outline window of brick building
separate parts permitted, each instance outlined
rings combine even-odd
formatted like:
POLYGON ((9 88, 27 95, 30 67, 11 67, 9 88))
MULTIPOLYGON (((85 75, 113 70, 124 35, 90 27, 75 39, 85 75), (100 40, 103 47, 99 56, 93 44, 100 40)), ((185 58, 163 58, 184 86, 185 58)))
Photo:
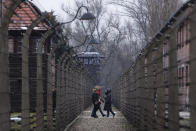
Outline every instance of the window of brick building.
POLYGON ((42 53, 43 53, 47 52, 45 51, 46 49, 44 44, 42 48, 42 53))
POLYGON ((180 49, 184 47, 184 45, 189 43, 190 37, 190 23, 188 19, 183 22, 185 23, 182 23, 178 30, 177 37, 177 43, 178 45, 177 44, 178 50, 180 47, 180 49))
POLYGON ((182 67, 182 68, 181 72, 182 70, 181 77, 181 86, 184 87, 184 67, 182 67))
POLYGON ((168 82, 168 74, 169 60, 169 54, 168 56, 169 48, 169 42, 167 39, 163 44, 163 70, 164 68, 163 74, 164 82, 168 82))
POLYGON ((183 31, 184 25, 183 23, 180 28, 180 47, 181 49, 184 45, 183 42, 184 38, 183 34, 184 36, 184 29, 183 31))
POLYGON ((14 53, 14 42, 13 38, 9 38, 8 41, 8 52, 10 53, 14 53))
POLYGON ((179 47, 180 43, 180 28, 177 33, 177 46, 179 49, 180 45, 179 47))
POLYGON ((183 21, 183 22, 179 28, 177 34, 177 50, 178 70, 177 74, 178 78, 178 83, 179 91, 178 89, 179 97, 179 101, 181 106, 180 107, 181 110, 185 111, 189 110, 187 104, 188 106, 189 100, 189 84, 188 86, 189 78, 189 65, 188 63, 190 59, 189 47, 190 41, 190 23, 188 19, 187 19, 183 21))
POLYGON ((178 87, 181 87, 181 68, 178 68, 178 87))
POLYGON ((17 53, 21 53, 22 51, 22 40, 20 39, 18 39, 17 48, 17 53))
POLYGON ((38 48, 38 39, 33 39, 33 47, 32 45, 33 49, 32 49, 34 53, 36 53, 38 48))
POLYGON ((17 53, 21 53, 22 51, 22 39, 20 38, 14 38, 13 41, 14 51, 12 52, 17 53))
POLYGON ((190 23, 188 19, 186 22, 186 44, 188 44, 190 39, 190 23))
POLYGON ((186 65, 186 86, 188 84, 189 80, 189 65, 186 65))

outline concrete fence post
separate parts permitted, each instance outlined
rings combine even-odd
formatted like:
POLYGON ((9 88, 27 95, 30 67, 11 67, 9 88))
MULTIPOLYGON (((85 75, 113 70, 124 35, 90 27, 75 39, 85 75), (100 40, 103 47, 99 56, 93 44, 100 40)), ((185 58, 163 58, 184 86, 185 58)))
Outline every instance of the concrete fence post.
POLYGON ((179 104, 178 99, 178 90, 177 68, 177 48, 176 39, 177 31, 175 30, 173 31, 172 31, 170 35, 172 36, 169 41, 170 45, 169 54, 169 70, 168 68, 169 75, 169 79, 168 83, 169 87, 169 96, 168 113, 168 121, 169 119, 168 126, 169 130, 172 131, 176 130, 177 131, 179 130, 179 106, 176 106, 179 104))
MULTIPOLYGON (((189 93, 190 91, 190 97, 189 95, 190 101, 190 114, 191 112, 190 116, 191 124, 190 122, 191 127, 191 131, 195 131, 196 129, 196 107, 195 109, 196 105, 196 94, 195 96, 196 92, 196 52, 195 54, 196 48, 196 22, 195 24, 196 20, 196 15, 195 11, 193 11, 195 12, 190 15, 190 33, 191 37, 190 35, 191 40, 190 45, 190 89, 189 93)), ((194 5, 193 7, 195 10, 196 6, 196 5, 194 5)))
POLYGON ((0 90, 0 107, 1 105, 0 112, 0 129, 4 131, 9 131, 10 129, 10 96, 9 75, 9 71, 8 66, 9 68, 8 53, 8 26, 10 22, 11 18, 15 11, 22 1, 18 0, 13 0, 7 8, 3 18, 1 19, 0 34, 0 41, 1 39, 0 46, 0 61, 1 59, 0 66, 0 81, 1 85, 0 90))
POLYGON ((47 129, 48 131, 52 131, 53 129, 53 108, 52 95, 53 97, 52 93, 52 89, 55 83, 54 84, 53 78, 54 74, 52 73, 55 73, 53 69, 55 65, 55 63, 52 58, 52 55, 50 54, 48 55, 48 59, 47 63, 48 61, 47 65, 48 67, 47 71, 48 69, 47 80, 47 129))
POLYGON ((139 130, 143 131, 141 130, 145 130, 145 118, 146 120, 145 115, 146 112, 145 111, 146 106, 147 106, 144 100, 145 98, 145 94, 144 90, 145 86, 144 84, 145 80, 144 73, 145 75, 144 68, 145 70, 144 60, 144 56, 141 56, 138 62, 138 80, 139 84, 138 87, 139 85, 138 89, 139 87, 138 98, 139 102, 138 104, 140 108, 138 112, 139 118, 137 119, 141 120, 139 122, 140 124, 138 125, 139 129, 139 130))
MULTIPOLYGON (((69 102, 68 94, 69 82, 69 68, 66 64, 66 94, 65 92, 66 98, 65 97, 66 105, 66 110, 67 114, 69 114, 69 108, 68 110, 69 102)), ((66 120, 66 124, 65 122, 66 126, 68 124, 69 116, 67 115, 66 120)))
POLYGON ((61 116, 60 111, 60 104, 61 102, 60 99, 61 101, 60 94, 61 89, 60 91, 61 81, 61 64, 60 60, 58 60, 57 67, 57 80, 56 95, 56 130, 60 130, 60 125, 59 125, 61 120, 60 119, 60 114, 61 116))
POLYGON ((33 21, 32 22, 32 23, 28 28, 23 37, 22 42, 22 74, 22 118, 25 118, 23 119, 22 120, 22 131, 26 131, 30 130, 30 119, 29 121, 30 115, 30 109, 29 92, 29 61, 28 55, 29 57, 29 40, 34 27, 38 25, 45 17, 46 16, 40 16, 39 18, 33 21))
POLYGON ((8 68, 9 64, 8 59, 8 25, 7 23, 4 23, 4 18, 2 21, 2 26, 0 28, 0 41, 1 39, 0 48, 0 61, 1 59, 0 66, 0 81, 1 85, 0 90, 0 106, 1 104, 0 113, 0 129, 2 129, 4 131, 9 131, 10 129, 10 124, 9 120, 10 116, 10 97, 9 74, 8 68))
MULTIPOLYGON (((155 57, 156 65, 156 77, 155 75, 156 79, 156 87, 157 91, 156 96, 156 119, 155 117, 156 121, 156 129, 160 131, 165 131, 164 126, 165 110, 165 106, 164 102, 166 101, 164 101, 165 93, 164 95, 165 91, 163 77, 163 58, 162 54, 163 48, 162 49, 163 43, 157 43, 158 46, 154 48, 157 50, 155 50, 155 54, 156 58, 155 57)), ((163 41, 159 41, 157 42, 161 42, 163 41)))
POLYGON ((44 127, 44 113, 43 96, 44 91, 43 84, 43 65, 42 67, 43 62, 42 61, 43 57, 42 50, 43 46, 48 38, 53 34, 55 30, 52 28, 42 35, 41 39, 38 41, 37 58, 37 80, 36 97, 36 130, 38 131, 42 131, 44 127))
POLYGON ((146 99, 147 105, 147 130, 148 130, 152 131, 153 129, 154 124, 153 126, 154 112, 154 92, 153 77, 153 63, 152 54, 153 56, 152 52, 148 51, 151 53, 148 54, 146 58, 147 60, 146 68, 147 70, 146 86, 147 100, 146 99))

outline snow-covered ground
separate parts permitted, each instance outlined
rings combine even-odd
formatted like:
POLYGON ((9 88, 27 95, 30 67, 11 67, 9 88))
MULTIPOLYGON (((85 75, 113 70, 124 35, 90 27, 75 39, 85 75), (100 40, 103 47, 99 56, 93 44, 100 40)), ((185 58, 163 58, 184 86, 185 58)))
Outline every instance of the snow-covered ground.
POLYGON ((10 120, 13 121, 18 122, 22 120, 20 117, 14 116, 15 117, 11 117, 10 120))

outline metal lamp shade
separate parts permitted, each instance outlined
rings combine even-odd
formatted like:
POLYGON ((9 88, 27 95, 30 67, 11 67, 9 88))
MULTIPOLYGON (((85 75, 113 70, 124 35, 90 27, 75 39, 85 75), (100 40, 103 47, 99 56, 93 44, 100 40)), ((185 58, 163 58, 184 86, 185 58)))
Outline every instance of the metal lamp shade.
POLYGON ((81 20, 94 20, 96 17, 91 13, 88 12, 83 15, 82 16, 80 19, 81 20))

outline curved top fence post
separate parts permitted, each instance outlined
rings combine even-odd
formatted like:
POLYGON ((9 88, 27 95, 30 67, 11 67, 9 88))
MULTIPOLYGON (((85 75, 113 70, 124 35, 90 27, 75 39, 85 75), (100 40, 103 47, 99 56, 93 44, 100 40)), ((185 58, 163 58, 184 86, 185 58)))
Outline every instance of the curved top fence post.
POLYGON ((35 26, 37 26, 40 22, 46 18, 47 17, 43 15, 43 16, 38 17, 36 20, 32 21, 32 23, 28 28, 24 35, 23 39, 22 40, 22 72, 22 118, 26 118, 24 119, 22 119, 22 130, 25 131, 30 129, 30 122, 29 117, 30 119, 29 108, 30 108, 29 101, 29 64, 28 60, 29 52, 29 40, 32 32, 35 26))
POLYGON ((0 81, 1 85, 0 92, 1 95, 0 96, 1 101, 0 102, 1 107, 0 110, 0 129, 4 131, 9 131, 10 129, 10 101, 9 86, 9 82, 8 65, 8 26, 12 16, 13 15, 15 10, 22 2, 21 0, 13 0, 9 2, 11 3, 10 4, 8 8, 7 6, 6 13, 3 17, 2 21, 0 28, 0 61, 1 59, 0 66, 0 81))

